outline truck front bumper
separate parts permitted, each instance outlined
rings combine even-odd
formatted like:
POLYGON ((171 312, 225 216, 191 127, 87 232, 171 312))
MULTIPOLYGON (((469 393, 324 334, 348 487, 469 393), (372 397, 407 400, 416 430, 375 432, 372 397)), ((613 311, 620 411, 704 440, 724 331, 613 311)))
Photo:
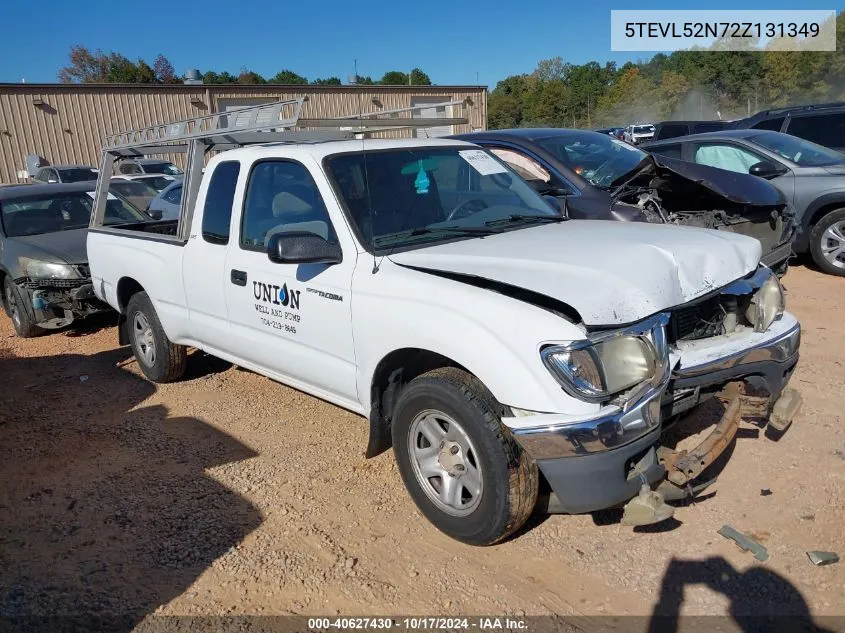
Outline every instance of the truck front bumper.
MULTIPOLYGON (((569 416, 554 414, 539 414, 528 417, 505 417, 503 421, 523 448, 534 458, 557 498, 556 510, 568 513, 582 513, 618 506, 637 495, 643 483, 654 484, 664 479, 677 486, 686 487, 723 452, 733 438, 742 417, 768 416, 780 398, 798 359, 801 326, 791 317, 785 322, 778 322, 767 332, 757 336, 756 344, 728 353, 722 344, 720 355, 705 346, 685 350, 668 380, 658 388, 651 390, 624 411, 617 407, 605 407, 595 418, 573 422, 569 416), (712 396, 726 402, 724 416, 711 435, 689 453, 676 453, 659 445, 664 421, 675 414, 687 411, 712 396), (634 441, 620 444, 624 429, 638 425, 651 430, 634 441), (756 399, 742 395, 743 383, 751 385, 757 393, 766 393, 756 399), (697 465, 690 471, 692 461, 697 465)), ((801 400, 796 392, 792 392, 787 421, 779 423, 785 429, 801 400)))

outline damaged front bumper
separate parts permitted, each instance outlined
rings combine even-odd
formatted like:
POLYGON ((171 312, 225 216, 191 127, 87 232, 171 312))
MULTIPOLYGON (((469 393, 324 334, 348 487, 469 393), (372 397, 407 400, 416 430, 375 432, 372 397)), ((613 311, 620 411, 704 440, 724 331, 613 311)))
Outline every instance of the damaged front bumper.
POLYGON ((46 279, 35 279, 23 278, 16 281, 22 298, 38 326, 45 329, 57 329, 68 326, 76 319, 108 310, 109 306, 95 297, 93 285, 90 279, 74 280, 46 279))
POLYGON ((723 336, 679 349, 672 357, 673 372, 665 382, 622 410, 618 407, 606 407, 590 420, 575 420, 563 414, 539 414, 527 417, 504 417, 503 421, 523 448, 534 458, 554 493, 549 510, 568 513, 581 513, 619 506, 635 496, 644 484, 661 484, 668 499, 681 498, 695 487, 695 481, 731 442, 742 418, 768 419, 770 426, 781 432, 788 426, 800 403, 797 392, 785 388, 798 359, 801 326, 788 314, 764 333, 746 334, 739 343, 723 336), (713 431, 699 446, 688 452, 676 452, 660 445, 665 421, 712 398, 721 399, 725 404, 725 412, 713 431), (652 429, 631 441, 625 439, 631 428, 652 429))

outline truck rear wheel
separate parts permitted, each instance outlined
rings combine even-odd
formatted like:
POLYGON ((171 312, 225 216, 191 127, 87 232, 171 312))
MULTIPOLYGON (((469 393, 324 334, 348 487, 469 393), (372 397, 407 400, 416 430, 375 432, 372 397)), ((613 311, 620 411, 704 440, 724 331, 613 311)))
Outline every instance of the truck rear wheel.
POLYGON ((451 537, 471 545, 489 545, 502 540, 520 528, 534 510, 538 489, 538 472, 536 463, 518 445, 500 421, 499 407, 490 393, 476 378, 456 368, 440 368, 421 375, 404 387, 396 402, 392 426, 394 453, 404 483, 416 505, 431 523, 451 537))
POLYGON ((138 292, 131 297, 127 306, 127 319, 125 325, 135 357, 144 375, 151 381, 157 383, 171 382, 182 377, 185 371, 187 351, 184 346, 173 344, 166 336, 150 299, 146 292, 138 292))

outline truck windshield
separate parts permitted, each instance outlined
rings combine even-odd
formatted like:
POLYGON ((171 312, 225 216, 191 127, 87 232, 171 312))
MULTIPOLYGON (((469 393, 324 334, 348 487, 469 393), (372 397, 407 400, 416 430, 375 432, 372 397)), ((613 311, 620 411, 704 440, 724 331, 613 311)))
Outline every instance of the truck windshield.
POLYGON ((366 246, 373 249, 402 247, 463 236, 475 236, 531 225, 546 218, 552 222, 563 217, 503 163, 483 149, 467 146, 407 148, 338 154, 327 158, 326 165, 334 181, 335 188, 366 246))
POLYGON ((588 131, 568 131, 551 137, 537 139, 537 143, 571 170, 595 186, 600 187, 608 187, 614 182, 635 168, 648 154, 628 144, 608 136, 588 131))
MULTIPOLYGON (((94 192, 72 192, 68 193, 41 195, 3 201, 0 207, 0 215, 5 233, 7 237, 18 237, 51 233, 88 227, 93 206, 94 192)), ((104 224, 110 226, 128 223, 149 222, 151 218, 125 201, 109 193, 105 215, 104 224)))
POLYGON ((93 181, 97 179, 97 170, 90 168, 84 167, 82 168, 67 168, 59 169, 61 181, 64 183, 71 183, 89 181, 93 181))

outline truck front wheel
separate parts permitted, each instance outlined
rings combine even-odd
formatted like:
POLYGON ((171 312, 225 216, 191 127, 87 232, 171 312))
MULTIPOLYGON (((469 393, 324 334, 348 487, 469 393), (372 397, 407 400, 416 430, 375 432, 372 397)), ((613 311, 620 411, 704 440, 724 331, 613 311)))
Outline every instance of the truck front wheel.
POLYGON ((182 377, 185 369, 187 352, 185 347, 171 343, 164 331, 150 299, 146 292, 138 292, 131 297, 127 306, 127 318, 125 326, 128 330, 129 339, 136 359, 144 375, 151 381, 157 383, 171 382, 182 377))
POLYGON ((522 526, 534 509, 538 490, 538 472, 536 463, 518 445, 500 421, 499 406, 486 388, 474 377, 456 368, 440 368, 426 373, 412 380, 400 393, 394 411, 392 430, 395 457, 405 485, 417 506, 430 522, 449 536, 471 545, 489 545, 504 539, 522 526))

